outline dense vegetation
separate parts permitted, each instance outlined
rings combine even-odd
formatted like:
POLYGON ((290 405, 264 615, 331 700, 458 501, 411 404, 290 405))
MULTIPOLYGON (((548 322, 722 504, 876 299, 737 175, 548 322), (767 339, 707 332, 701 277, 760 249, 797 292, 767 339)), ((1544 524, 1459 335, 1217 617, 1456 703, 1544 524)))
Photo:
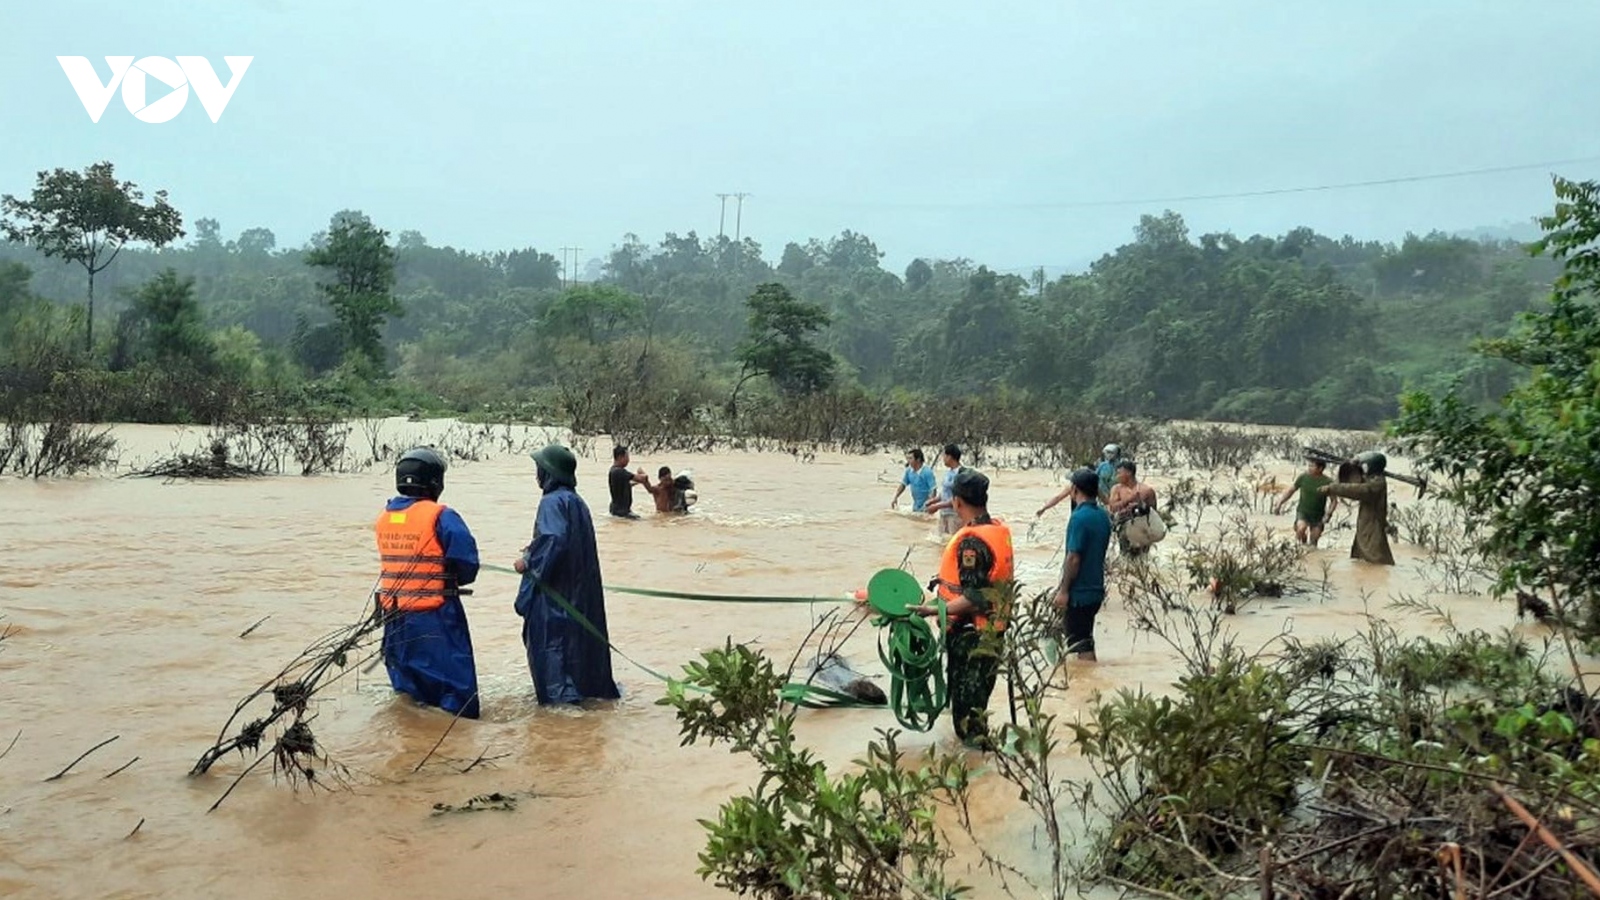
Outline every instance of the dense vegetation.
MULTIPOLYGON (((1435 233, 1392 244, 1326 237, 1303 227, 1278 237, 1207 234, 1193 240, 1179 215, 1143 216, 1131 241, 1079 273, 1051 281, 996 272, 967 260, 914 260, 901 275, 881 268, 883 254, 869 237, 848 230, 830 239, 788 243, 773 262, 755 241, 670 234, 652 246, 630 233, 609 254, 598 280, 568 285, 554 256, 532 248, 487 253, 432 246, 414 230, 392 237, 360 212, 342 211, 304 247, 280 248, 270 230, 248 227, 228 239, 217 221, 201 218, 175 236, 176 216, 159 193, 160 229, 134 198, 109 208, 126 214, 91 266, 56 229, 54 244, 18 228, 0 248, 0 378, 55 391, 80 419, 209 420, 249 398, 306 394, 351 407, 558 415, 568 423, 603 429, 640 419, 678 428, 747 403, 825 395, 838 402, 880 401, 910 411, 957 397, 1004 397, 1012 406, 1270 423, 1369 427, 1393 413, 1402 388, 1435 391, 1459 380, 1467 403, 1491 404, 1508 390, 1515 367, 1468 353, 1472 338, 1501 336, 1515 317, 1546 294, 1556 269, 1510 242, 1477 241, 1435 233), (102 326, 87 338, 85 269, 94 272, 102 326)), ((102 197, 130 188, 101 163, 83 173, 42 173, 32 196, 10 201, 7 209, 50 202, 74 186, 96 185, 102 197)))
POLYGON ((1416 445, 1422 463, 1448 478, 1447 496, 1467 512, 1473 535, 1484 552, 1498 563, 1498 588, 1547 594, 1561 618, 1577 622, 1581 634, 1600 641, 1600 306, 1600 183, 1557 180, 1555 213, 1541 220, 1547 234, 1533 249, 1563 264, 1546 309, 1528 316, 1510 337, 1482 344, 1480 353, 1525 367, 1529 374, 1493 410, 1480 411, 1454 391, 1441 398, 1422 393, 1410 394, 1393 429, 1416 445))

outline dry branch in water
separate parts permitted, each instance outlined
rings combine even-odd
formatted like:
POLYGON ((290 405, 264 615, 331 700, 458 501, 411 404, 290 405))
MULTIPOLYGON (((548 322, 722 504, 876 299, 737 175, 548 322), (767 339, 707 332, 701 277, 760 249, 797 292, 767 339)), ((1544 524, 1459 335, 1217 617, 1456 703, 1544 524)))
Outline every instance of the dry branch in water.
POLYGON ((125 477, 157 477, 170 479, 215 480, 261 477, 270 474, 265 468, 258 465, 240 465, 230 461, 228 445, 223 439, 212 441, 208 453, 181 453, 145 468, 130 472, 125 477))
POLYGON ((109 429, 93 427, 58 419, 42 423, 10 422, 0 434, 0 475, 10 472, 35 479, 75 475, 81 472, 105 468, 113 464, 116 442, 109 429))
POLYGON ((60 771, 54 775, 44 780, 47 782, 56 781, 63 777, 80 762, 99 749, 119 739, 120 735, 116 735, 97 744, 86 751, 60 771))
POLYGON ((102 780, 108 779, 120 773, 139 761, 140 757, 136 756, 123 765, 103 776, 102 780))
POLYGON ((315 715, 308 712, 313 698, 348 672, 355 670, 380 651, 371 647, 372 638, 383 630, 389 615, 375 602, 370 613, 359 621, 335 631, 310 645, 267 681, 243 698, 220 730, 215 744, 201 755, 190 772, 191 777, 204 774, 222 757, 232 752, 257 755, 210 809, 218 807, 248 774, 270 758, 275 775, 285 775, 294 787, 302 781, 313 788, 326 785, 330 771, 334 781, 340 780, 343 769, 331 761, 319 745, 310 724, 315 715), (231 737, 228 732, 252 705, 270 697, 271 706, 263 715, 248 720, 231 737))
POLYGON ((262 624, 266 621, 271 618, 271 613, 256 622, 240 633, 239 637, 242 639, 252 633, 262 624))

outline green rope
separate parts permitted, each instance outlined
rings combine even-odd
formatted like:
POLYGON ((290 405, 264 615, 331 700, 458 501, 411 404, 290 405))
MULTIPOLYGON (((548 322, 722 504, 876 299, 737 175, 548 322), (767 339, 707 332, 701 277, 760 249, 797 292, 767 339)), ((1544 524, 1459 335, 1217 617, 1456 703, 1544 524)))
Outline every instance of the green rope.
MULTIPOLYGON (((604 591, 660 598, 710 602, 751 603, 804 603, 809 604, 834 602, 835 598, 782 596, 723 595, 674 591, 607 585, 604 591)), ((481 564, 479 568, 512 575, 521 575, 511 568, 490 564, 481 564)))
MULTIPOLYGON (((948 622, 944 599, 936 597, 939 627, 936 634, 921 615, 879 616, 871 620, 874 626, 887 629, 879 632, 879 657, 891 676, 890 706, 901 725, 916 732, 928 732, 947 703, 947 693, 941 661, 948 622)), ((780 689, 780 697, 786 702, 807 708, 876 707, 851 695, 799 682, 789 682, 780 689)), ((605 590, 663 598, 713 602, 758 602, 808 603, 827 602, 817 598, 718 595, 610 586, 605 590)), ((628 656, 559 593, 541 581, 541 589, 583 629, 623 659, 663 683, 675 681, 628 656)), ((480 568, 521 577, 513 568, 481 563, 480 568)))
POLYGON ((947 702, 947 691, 942 664, 943 638, 948 626, 946 607, 942 598, 937 598, 939 627, 936 634, 926 619, 919 615, 879 616, 873 620, 873 625, 887 628, 879 633, 879 658, 891 676, 890 706, 901 725, 916 732, 930 731, 947 702))

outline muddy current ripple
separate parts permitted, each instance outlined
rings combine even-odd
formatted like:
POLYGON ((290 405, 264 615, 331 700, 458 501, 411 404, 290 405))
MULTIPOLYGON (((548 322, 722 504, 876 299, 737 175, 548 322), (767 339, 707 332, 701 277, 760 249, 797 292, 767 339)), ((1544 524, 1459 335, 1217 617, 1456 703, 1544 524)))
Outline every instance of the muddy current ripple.
MULTIPOLYGON (((411 774, 450 720, 394 696, 380 667, 331 689, 316 710, 315 730, 334 757, 360 775, 353 791, 310 795, 253 775, 214 814, 205 812, 247 760, 224 758, 206 778, 185 776, 239 700, 315 639, 361 616, 376 573, 371 524, 392 487, 390 470, 380 466, 358 475, 199 483, 108 477, 0 484, 0 626, 13 632, 0 646, 0 749, 22 734, 0 765, 0 895, 24 897, 497 897, 727 897, 695 875, 703 818, 751 783, 754 768, 719 748, 681 747, 672 711, 655 705, 660 684, 619 658, 613 666, 627 696, 610 709, 556 712, 535 706, 512 605, 516 579, 485 571, 467 603, 481 681, 483 720, 458 723, 429 767, 411 774), (532 793, 513 811, 434 816, 432 807, 495 791, 532 793), (43 781, 89 747, 119 734, 60 781, 43 781), (462 775, 439 759, 469 762, 484 752, 501 758, 462 775), (270 615, 248 638, 239 633, 270 615)), ((927 519, 887 510, 901 466, 893 455, 638 454, 635 465, 693 470, 702 501, 690 518, 619 521, 605 516, 605 461, 591 454, 580 461, 580 491, 595 512, 606 583, 716 593, 818 595, 820 607, 696 603, 613 594, 607 599, 613 642, 646 665, 666 672, 730 638, 755 643, 786 664, 819 612, 904 557, 922 581, 934 573, 941 544, 927 519)), ((1350 562, 1348 530, 1331 534, 1307 566, 1331 561, 1332 600, 1303 596, 1254 603, 1234 621, 1240 632, 1266 640, 1292 618, 1296 635, 1347 634, 1361 627, 1364 592, 1376 608, 1397 592, 1425 593, 1418 551, 1397 542, 1398 566, 1390 572, 1350 562)), ((527 457, 504 454, 451 468, 443 501, 462 512, 487 562, 508 565, 528 539, 538 493, 527 457)), ((992 512, 1015 523, 1020 574, 1041 589, 1057 576, 1065 504, 1031 530, 1032 512, 1060 487, 1063 472, 992 469, 992 512)), ((1100 665, 1074 667, 1064 702, 1069 715, 1096 691, 1138 684, 1159 690, 1176 672, 1170 652, 1131 631, 1113 595, 1099 624, 1100 665)), ((800 732, 832 764, 847 765, 892 717, 886 710, 803 711, 800 732)), ((1029 865, 1031 821, 1010 790, 988 783, 979 790, 975 815, 985 836, 1029 865)), ((152 459, 197 436, 160 427, 116 428, 126 463, 152 459)), ((1452 600, 1459 625, 1497 629, 1512 622, 1511 609, 1478 596, 1452 600)), ((881 675, 870 627, 845 648, 862 671, 881 675)), ((945 718, 930 735, 905 735, 909 747, 953 741, 945 718)), ((430 425, 395 423, 391 441, 426 440, 430 425)), ((1287 462, 1267 466, 1282 483, 1297 469, 1287 462)), ((953 871, 993 893, 959 861, 953 871)), ((1150 471, 1158 490, 1178 473, 1150 471)), ((1289 515, 1264 520, 1288 534, 1289 515)), ((1180 552, 1176 532, 1158 552, 1180 552)), ((649 497, 639 490, 635 508, 648 513, 649 497)))

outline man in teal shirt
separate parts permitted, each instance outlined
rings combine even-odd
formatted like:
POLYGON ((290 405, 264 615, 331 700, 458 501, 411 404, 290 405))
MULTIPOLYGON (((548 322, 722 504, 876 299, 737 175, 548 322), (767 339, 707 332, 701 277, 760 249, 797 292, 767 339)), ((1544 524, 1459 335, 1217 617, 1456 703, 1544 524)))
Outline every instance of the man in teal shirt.
POLYGON ((900 484, 891 502, 891 508, 895 508, 900 497, 907 487, 911 488, 913 510, 923 512, 936 487, 936 478, 931 468, 926 466, 923 451, 919 448, 913 448, 906 455, 907 466, 900 484))
POLYGON ((1078 654, 1079 660, 1096 661, 1093 631, 1095 618, 1105 599, 1104 563, 1112 533, 1112 522, 1106 510, 1098 504, 1099 478, 1095 472, 1085 468, 1073 472, 1071 477, 1073 510, 1068 523, 1062 578, 1054 599, 1055 607, 1063 612, 1064 650, 1078 654))

